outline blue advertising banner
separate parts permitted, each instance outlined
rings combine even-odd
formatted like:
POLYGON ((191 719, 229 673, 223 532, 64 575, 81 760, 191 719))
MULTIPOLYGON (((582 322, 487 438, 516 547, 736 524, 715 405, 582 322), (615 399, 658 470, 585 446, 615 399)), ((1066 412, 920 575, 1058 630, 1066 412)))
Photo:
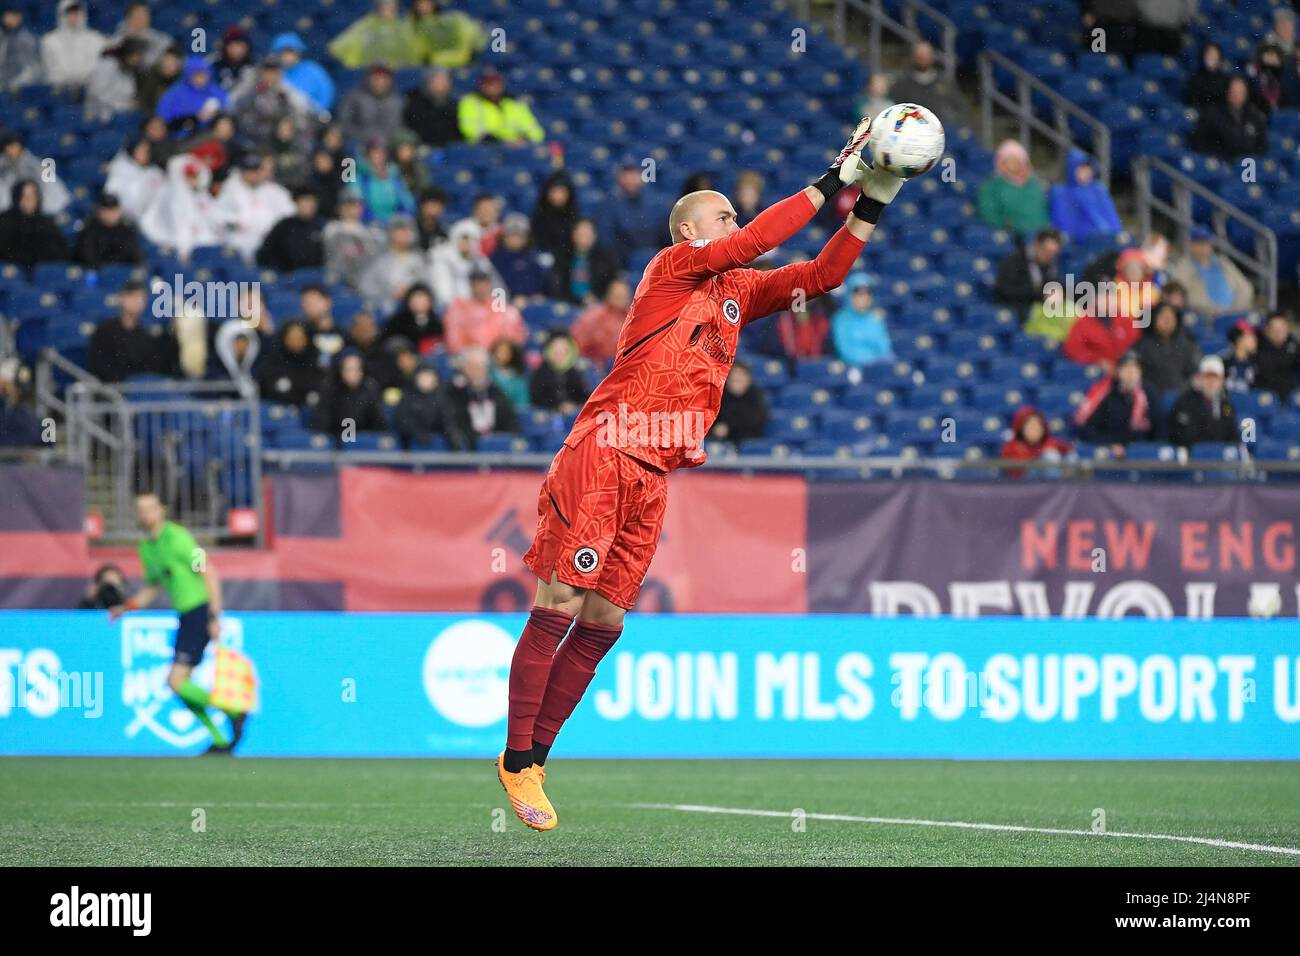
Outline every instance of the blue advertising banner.
MULTIPOLYGON (((555 747, 564 757, 806 757, 1299 759, 1300 755, 1300 647, 1294 620, 1163 620, 882 619, 857 616, 634 615, 555 747)), ((509 663, 524 614, 228 612, 223 641, 249 655, 261 677, 261 710, 250 719, 241 753, 246 756, 494 756, 504 741, 509 663)), ((166 687, 176 617, 166 612, 139 612, 111 625, 100 612, 0 612, 0 755, 175 755, 199 752, 208 744, 204 729, 166 687)), ((211 649, 195 679, 211 681, 211 649)))

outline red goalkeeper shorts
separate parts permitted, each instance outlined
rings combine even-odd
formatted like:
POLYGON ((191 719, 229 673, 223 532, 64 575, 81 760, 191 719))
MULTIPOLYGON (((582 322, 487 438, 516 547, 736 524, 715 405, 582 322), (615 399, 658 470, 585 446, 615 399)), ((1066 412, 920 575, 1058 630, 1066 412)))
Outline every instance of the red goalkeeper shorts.
POLYGON ((564 445, 554 458, 538 496, 538 531, 523 561, 538 578, 550 583, 553 571, 560 582, 592 590, 627 611, 633 607, 657 546, 666 509, 667 475, 608 445, 602 445, 593 430, 572 446, 564 445))

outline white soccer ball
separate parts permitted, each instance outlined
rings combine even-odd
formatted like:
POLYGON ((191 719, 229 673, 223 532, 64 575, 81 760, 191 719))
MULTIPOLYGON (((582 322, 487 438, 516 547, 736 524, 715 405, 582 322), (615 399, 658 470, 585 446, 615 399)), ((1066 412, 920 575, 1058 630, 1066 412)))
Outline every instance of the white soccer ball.
POLYGON ((881 168, 902 179, 907 179, 923 174, 932 168, 942 156, 945 148, 945 134, 939 119, 928 109, 915 103, 899 103, 886 108, 873 120, 864 151, 868 153, 873 166, 881 168))

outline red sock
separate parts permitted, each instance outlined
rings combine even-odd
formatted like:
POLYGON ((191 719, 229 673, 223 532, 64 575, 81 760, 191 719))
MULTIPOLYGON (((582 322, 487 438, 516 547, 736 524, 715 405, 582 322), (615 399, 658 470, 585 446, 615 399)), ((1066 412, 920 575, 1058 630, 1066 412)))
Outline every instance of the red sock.
POLYGON ((543 698, 556 649, 573 621, 572 617, 560 611, 534 606, 513 655, 509 679, 509 698, 507 750, 531 750, 534 726, 543 698))
POLYGON ((540 710, 536 719, 533 732, 533 740, 548 747, 552 745, 562 725, 575 710, 594 676, 596 667, 621 634, 622 627, 612 627, 579 620, 555 656, 540 710))

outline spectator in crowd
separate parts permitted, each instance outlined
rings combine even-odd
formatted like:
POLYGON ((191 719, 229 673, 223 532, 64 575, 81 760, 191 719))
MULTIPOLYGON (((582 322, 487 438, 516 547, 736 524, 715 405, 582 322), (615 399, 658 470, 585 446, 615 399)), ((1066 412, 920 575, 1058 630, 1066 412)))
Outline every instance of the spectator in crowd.
MULTIPOLYGON (((395 340, 385 340, 378 322, 370 310, 362 309, 353 315, 347 334, 345 347, 354 350, 361 356, 366 375, 373 379, 380 389, 386 404, 394 404, 388 391, 392 387, 401 387, 395 356, 397 350, 386 347, 395 340)), ((408 350, 414 351, 409 342, 401 340, 408 350)))
POLYGON ((182 151, 180 143, 171 139, 167 124, 160 116, 150 115, 141 123, 140 134, 151 145, 151 161, 161 169, 165 170, 170 159, 182 151))
POLYGON ((63 237, 53 219, 40 211, 41 195, 36 182, 29 180, 20 180, 11 187, 9 208, 0 215, 0 261, 14 262, 29 268, 42 262, 67 261, 69 257, 68 249, 63 237))
POLYGON ((222 34, 220 51, 212 65, 218 85, 229 94, 254 82, 256 70, 251 57, 251 39, 247 30, 237 25, 230 25, 222 34))
POLYGON ((1296 21, 1297 15, 1295 11, 1285 6, 1275 6, 1273 12, 1272 30, 1265 36, 1265 42, 1277 46, 1282 52, 1285 58, 1293 62, 1297 59, 1297 40, 1296 21))
POLYGON ((490 352, 493 366, 491 372, 493 381, 507 396, 517 409, 528 406, 530 399, 530 386, 523 348, 519 343, 507 338, 500 338, 493 343, 490 352))
POLYGON ((1042 182, 1034 173, 1027 150, 1019 141, 1010 139, 1002 142, 995 154, 995 173, 981 184, 978 197, 978 205, 981 218, 991 226, 1025 236, 1033 234, 1049 225, 1046 193, 1042 182))
POLYGON ((854 118, 868 116, 874 118, 897 101, 892 96, 892 79, 888 73, 877 70, 871 74, 864 92, 855 102, 854 118))
POLYGON ((531 229, 534 244, 539 251, 552 257, 553 262, 567 258, 571 247, 573 228, 579 217, 575 191, 567 173, 561 170, 550 174, 541 187, 538 200, 532 216, 531 229))
POLYGON ((626 265, 633 252, 657 250, 664 245, 662 234, 665 215, 661 205, 651 200, 644 187, 641 168, 633 156, 626 156, 619 163, 616 173, 615 188, 603 207, 604 217, 601 230, 619 265, 626 265))
POLYGON ((1257 48, 1254 61, 1248 69, 1251 103, 1267 117, 1280 108, 1293 108, 1300 104, 1300 75, 1296 71, 1294 62, 1285 57, 1280 47, 1266 41, 1257 48))
MULTIPOLYGON (((185 151, 198 158, 207 166, 212 175, 212 191, 219 191, 231 172, 237 170, 247 152, 239 141, 236 122, 230 113, 218 113, 207 130, 197 132, 184 142, 190 144, 185 151)), ((276 147, 273 141, 267 151, 274 151, 276 147)))
POLYGON ((77 607, 80 610, 104 610, 124 604, 128 591, 125 573, 116 564, 103 564, 96 570, 77 607))
POLYGON ((433 68, 426 73, 424 84, 411 90, 406 98, 403 113, 403 125, 415 132, 425 145, 435 148, 440 148, 461 139, 458 115, 458 103, 454 95, 451 77, 447 69, 433 68))
POLYGON ((41 82, 43 78, 40 44, 35 35, 24 26, 22 9, 15 0, 0 3, 0 93, 15 93, 23 87, 41 82))
POLYGON ((791 360, 823 357, 825 353, 825 342, 829 333, 829 321, 820 300, 809 300, 801 310, 787 310, 777 315, 772 325, 783 356, 791 360))
POLYGON ((333 297, 325 287, 313 284, 303 286, 299 294, 300 318, 311 338, 312 343, 322 365, 328 365, 347 345, 347 338, 335 322, 333 314, 333 297))
POLYGON ((1202 153, 1227 159, 1250 155, 1265 155, 1268 151, 1268 121, 1266 116, 1249 101, 1249 90, 1246 80, 1240 76, 1231 76, 1223 99, 1202 109, 1197 124, 1190 137, 1192 147, 1202 153))
POLYGON ((1245 318, 1236 322, 1227 334, 1229 349, 1221 356, 1225 370, 1225 389, 1230 392, 1239 394, 1251 392, 1256 386, 1256 369, 1258 345, 1258 338, 1254 326, 1245 318))
POLYGON ((1137 249, 1127 249, 1118 258, 1118 273, 1109 289, 1099 289, 1094 299, 1092 312, 1084 314, 1074 321, 1062 345, 1062 350, 1066 357, 1081 364, 1099 364, 1108 374, 1115 368, 1116 362, 1136 344, 1141 335, 1140 318, 1145 315, 1154 303, 1153 296, 1158 294, 1151 283, 1145 256, 1137 249))
POLYGON ((143 283, 131 279, 123 286, 119 299, 119 312, 117 316, 100 322, 90 337, 87 348, 86 365, 87 371, 102 382, 113 383, 120 382, 133 375, 162 372, 157 338, 140 324, 146 305, 146 291, 143 283))
POLYGON ((1202 49, 1198 70, 1189 76, 1184 86, 1182 98, 1184 104, 1201 110, 1225 100, 1230 73, 1227 65, 1224 60, 1222 49, 1217 42, 1207 41, 1202 49))
MULTIPOLYGON (((1058 461, 1070 454, 1072 447, 1070 443, 1052 435, 1049 424, 1039 409, 1031 405, 1023 405, 1014 414, 1011 424, 1011 435, 1001 447, 1000 457, 1004 459, 1025 460, 1043 460, 1058 461)), ((1025 471, 1007 471, 1007 477, 1013 479, 1024 478, 1025 471)))
MULTIPOLYGON (((214 341, 214 349, 225 377, 242 387, 251 385, 254 381, 254 369, 261 350, 261 337, 256 329, 250 328, 242 318, 231 318, 222 323, 218 329, 214 341)), ((224 377, 218 373, 217 379, 224 377)))
POLYGON ((434 310, 433 295, 428 285, 418 281, 408 288, 399 306, 387 320, 384 335, 388 337, 400 336, 411 342, 418 353, 422 355, 427 354, 442 343, 444 336, 444 323, 434 310))
POLYGON ((553 329, 548 334, 542 347, 542 361, 534 373, 529 384, 530 403, 533 407, 570 415, 577 412, 590 394, 590 388, 578 362, 580 357, 576 345, 566 329, 553 329))
POLYGON ((439 436, 446 438, 448 446, 454 450, 466 448, 466 438, 459 433, 454 420, 455 416, 446 392, 442 387, 437 371, 431 364, 419 365, 411 382, 404 390, 395 412, 395 429, 405 449, 426 445, 439 436))
POLYGON ((106 264, 138 264, 144 262, 139 232, 124 216, 121 205, 116 196, 110 193, 105 193, 100 196, 92 217, 88 218, 75 241, 74 260, 90 269, 95 270, 106 264))
POLYGON ((367 218, 382 224, 388 223, 396 215, 413 216, 416 210, 415 200, 396 163, 392 162, 382 140, 373 140, 367 146, 365 157, 357 163, 357 187, 363 198, 367 218))
POLYGON ((313 416, 312 426, 315 430, 334 435, 337 444, 342 445, 358 432, 371 432, 386 431, 388 427, 377 385, 365 375, 363 360, 355 350, 348 349, 341 353, 332 373, 328 378, 313 416))
POLYGON ((1201 356, 1197 341, 1186 328, 1180 311, 1169 303, 1162 301, 1155 306, 1151 323, 1144 331, 1135 348, 1142 367, 1144 381, 1158 397, 1184 388, 1198 367, 1201 356))
POLYGON ((1207 356, 1200 362, 1199 371, 1192 383, 1175 402, 1170 413, 1169 442, 1182 447, 1189 447, 1202 442, 1217 442, 1234 443, 1239 441, 1234 403, 1224 390, 1224 369, 1222 361, 1218 356, 1207 356))
POLYGON ((433 185, 432 177, 420 151, 420 140, 413 131, 403 128, 395 131, 389 139, 392 161, 396 167, 400 177, 413 196, 421 195, 433 185))
POLYGON ((422 249, 428 251, 448 238, 448 231, 443 222, 447 206, 447 196, 445 190, 433 185, 419 196, 416 222, 419 238, 419 244, 422 249))
POLYGON ((846 300, 831 318, 831 331, 836 353, 845 362, 858 367, 890 360, 894 357, 884 313, 873 301, 871 276, 858 272, 849 276, 844 284, 846 300))
POLYGON ((305 323, 292 319, 281 328, 275 347, 259 367, 257 376, 261 395, 264 399, 298 407, 313 403, 321 387, 323 378, 320 366, 320 356, 309 335, 305 323))
POLYGON ((306 47, 299 35, 290 31, 276 35, 272 41, 270 54, 280 59, 284 84, 302 94, 315 112, 327 112, 332 109, 335 98, 335 85, 329 74, 318 62, 305 58, 306 47))
POLYGON ((500 338, 506 338, 521 344, 527 340, 527 328, 519 311, 509 303, 498 305, 493 296, 494 284, 493 276, 488 273, 475 270, 469 277, 469 296, 454 298, 447 307, 444 315, 445 345, 448 352, 456 354, 472 348, 488 348, 500 338))
MULTIPOLYGON (((164 94, 182 79, 184 68, 184 56, 179 46, 173 45, 166 50, 155 65, 149 68, 138 71, 136 75, 136 102, 140 111, 148 116, 156 115, 158 107, 164 94)), ((166 130, 166 121, 159 119, 166 130)))
POLYGON ((106 36, 88 27, 86 5, 80 0, 59 0, 57 7, 57 28, 41 38, 41 53, 45 82, 57 88, 80 88, 85 86, 99 56, 107 42, 106 36))
POLYGON ((761 174, 753 170, 744 170, 738 174, 733 192, 734 200, 733 208, 736 210, 738 222, 743 225, 753 220, 765 207, 763 200, 764 181, 761 174))
POLYGON ((505 77, 493 67, 487 67, 480 75, 477 89, 461 99, 458 105, 458 122, 462 138, 471 143, 493 141, 515 145, 542 141, 545 137, 544 131, 527 104, 523 101, 506 95, 505 77))
POLYGON ((309 137, 314 129, 314 114, 307 98, 296 89, 285 84, 280 59, 269 56, 261 62, 256 71, 246 77, 230 95, 233 113, 245 138, 253 148, 266 149, 275 129, 283 118, 291 118, 302 136, 309 137))
POLYGON ((1255 385, 1258 389, 1272 392, 1285 401, 1290 399, 1300 376, 1300 342, 1292 331, 1287 314, 1279 311, 1270 314, 1263 325, 1263 334, 1258 343, 1255 385))
POLYGON ((224 243, 239 253, 246 263, 253 263, 257 252, 276 223, 295 214, 295 204, 288 190, 272 179, 272 166, 269 160, 255 153, 248 153, 242 159, 238 173, 229 177, 217 197, 215 214, 224 232, 224 243))
POLYGON ((1062 246, 1062 238, 1059 232, 1050 227, 1039 230, 1031 242, 1020 243, 999 262, 994 283, 994 296, 998 302, 1014 307, 1021 312, 1021 321, 1028 319, 1031 308, 1045 302, 1049 285, 1060 282, 1059 259, 1062 246))
POLYGON ((582 311, 571 326, 571 332, 581 354, 595 363, 602 364, 610 362, 615 358, 622 329, 626 319, 632 296, 630 284, 624 277, 614 277, 607 286, 603 300, 592 304, 582 311))
POLYGON ((501 202, 497 197, 489 193, 480 193, 474 197, 469 218, 479 226, 480 234, 479 251, 487 257, 495 250, 502 228, 501 221, 501 202))
POLYGON ((619 271, 619 264, 614 254, 598 242, 596 226, 592 220, 583 218, 578 220, 573 229, 571 251, 566 258, 557 260, 552 273, 552 296, 578 304, 587 305, 602 299, 610 282, 619 271))
POLYGON ((516 306, 522 308, 528 304, 542 299, 547 289, 547 272, 539 253, 531 247, 528 218, 520 213, 512 213, 505 217, 501 240, 489 257, 516 306))
POLYGON ((890 92, 894 103, 916 103, 931 109, 944 125, 955 129, 961 122, 964 112, 961 96, 956 84, 946 78, 937 65, 935 51, 929 42, 922 40, 912 46, 910 69, 894 80, 890 92))
POLYGON ((1197 8, 1197 0, 1136 0, 1137 28, 1137 49, 1144 53, 1157 53, 1173 57, 1181 54, 1184 36, 1197 8))
POLYGON ((325 225, 323 237, 327 273, 335 279, 341 279, 355 289, 360 290, 367 271, 385 249, 387 240, 384 230, 377 225, 366 223, 363 218, 364 206, 360 192, 352 185, 340 191, 336 218, 325 225))
POLYGON ((718 415, 710 431, 710 437, 737 443, 750 439, 764 437, 769 416, 768 402, 762 391, 754 384, 752 370, 745 361, 735 361, 725 383, 718 415))
POLYGON ((517 432, 519 425, 517 412, 507 396, 492 381, 490 371, 490 358, 484 348, 470 348, 460 356, 457 371, 452 377, 447 393, 454 426, 454 434, 464 436, 465 447, 476 449, 479 440, 486 435, 517 432))
POLYGON ((152 8, 143 0, 137 0, 127 5, 123 18, 108 41, 109 45, 117 45, 126 40, 132 40, 138 43, 142 52, 141 68, 148 68, 157 63, 165 51, 173 45, 174 41, 172 37, 152 27, 152 8))
POLYGON ((1190 312, 1195 314, 1195 310, 1191 310, 1188 305, 1186 288, 1179 282, 1172 280, 1167 280, 1161 287, 1161 302, 1166 301, 1184 313, 1190 312))
POLYGON ((715 188, 711 174, 707 172, 698 171, 688 175, 683 181, 678 198, 693 192, 704 190, 710 190, 715 188))
POLYGON ((32 410, 23 403, 21 389, 18 382, 19 364, 15 358, 0 359, 0 447, 35 447, 43 444, 42 429, 32 410))
POLYGON ((480 252, 481 230, 477 223, 470 219, 459 221, 452 226, 448 241, 435 247, 429 255, 430 267, 429 273, 436 303, 445 309, 455 298, 470 298, 470 275, 475 272, 481 272, 488 276, 492 287, 504 287, 490 260, 480 252))
POLYGON ((165 333, 160 334, 158 341, 160 373, 167 376, 197 381, 205 378, 208 373, 210 356, 208 322, 199 304, 177 298, 171 305, 171 321, 165 333))
POLYGON ((377 65, 370 68, 363 83, 359 84, 342 98, 338 112, 338 122, 345 138, 351 142, 359 144, 386 143, 389 137, 402 126, 403 102, 395 87, 391 70, 385 66, 377 65))
POLYGON ((139 223, 149 202, 162 188, 166 181, 165 173, 151 161, 152 147, 147 139, 137 138, 117 153, 109 164, 104 193, 115 196, 119 201, 125 218, 130 222, 139 223))
POLYGON ((393 70, 420 65, 422 49, 411 20, 400 17, 398 0, 376 0, 373 12, 364 16, 353 23, 328 44, 328 51, 345 67, 356 69, 372 64, 382 64, 393 70))
POLYGON ((1170 276, 1186 289, 1189 307, 1198 314, 1208 317, 1246 311, 1251 307, 1254 297, 1252 286, 1235 264, 1226 257, 1215 253, 1210 229, 1198 225, 1191 230, 1187 255, 1174 262, 1170 269, 1170 276))
POLYGON ((303 141, 293 118, 286 115, 280 119, 275 126, 265 151, 268 158, 272 160, 276 181, 291 192, 306 186, 313 178, 307 151, 310 144, 303 141))
POLYGON ((36 183, 40 194, 40 212, 50 216, 56 216, 67 208, 71 200, 70 192, 57 175, 47 176, 41 161, 25 147, 22 140, 15 134, 0 135, 0 213, 9 208, 14 186, 23 180, 36 183))
POLYGON ((181 79, 168 88, 157 104, 157 114, 166 121, 170 130, 188 133, 198 126, 207 127, 216 116, 227 109, 231 100, 226 91, 213 81, 211 68, 201 55, 192 55, 185 60, 181 79))
POLYGON ((293 192, 294 215, 281 218, 267 235, 257 252, 257 265, 280 272, 290 272, 305 268, 319 268, 325 265, 323 233, 324 225, 318 214, 318 201, 314 191, 306 187, 301 187, 293 192))
POLYGON ((428 267, 425 256, 416 244, 413 219, 404 214, 396 214, 389 222, 387 250, 373 260, 362 275, 358 290, 373 305, 385 310, 394 302, 404 296, 411 285, 426 278, 428 267))
POLYGON ((187 261, 194 248, 220 245, 223 236, 216 209, 216 201, 209 192, 211 173, 208 167, 193 156, 182 154, 172 158, 167 164, 167 181, 146 207, 140 226, 142 233, 153 244, 173 248, 181 261, 187 261))
POLYGON ((1097 233, 1113 234, 1121 230, 1122 225, 1108 189, 1096 177, 1096 171, 1084 151, 1072 148, 1067 157, 1065 182, 1052 187, 1050 193, 1050 207, 1052 226, 1073 240, 1083 241, 1097 233))
POLYGON ((107 122, 117 114, 135 110, 137 106, 137 87, 136 74, 144 54, 143 41, 127 38, 108 44, 95 65, 87 85, 84 111, 86 119, 98 122, 107 122))
POLYGON ((1136 355, 1129 353, 1122 357, 1113 374, 1107 374, 1095 382, 1075 412, 1074 419, 1080 439, 1088 442, 1109 445, 1115 457, 1122 458, 1129 442, 1154 440, 1159 434, 1159 403, 1143 383, 1141 365, 1136 355))
POLYGON ((341 162, 325 147, 317 147, 311 153, 309 163, 309 176, 305 185, 313 190, 318 198, 320 213, 327 220, 335 218, 338 212, 339 198, 343 188, 341 162))
POLYGON ((413 0, 411 12, 413 27, 421 53, 421 60, 440 68, 455 69, 466 66, 487 44, 487 36, 481 24, 467 14, 453 10, 445 10, 443 0, 413 0))

